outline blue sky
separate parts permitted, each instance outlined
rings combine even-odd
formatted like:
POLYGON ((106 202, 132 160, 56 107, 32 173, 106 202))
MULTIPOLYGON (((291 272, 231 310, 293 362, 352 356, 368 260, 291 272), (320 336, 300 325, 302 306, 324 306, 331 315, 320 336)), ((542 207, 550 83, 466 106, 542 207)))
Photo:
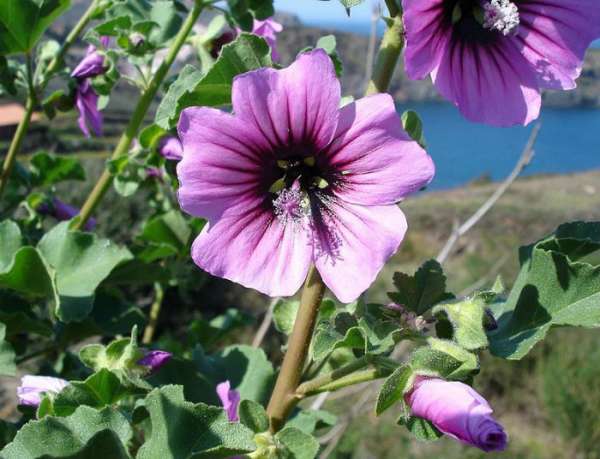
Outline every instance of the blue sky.
POLYGON ((276 10, 291 12, 297 15, 303 22, 310 23, 324 22, 329 23, 343 21, 350 23, 355 21, 363 23, 369 20, 371 13, 371 8, 372 2, 367 0, 357 7, 352 8, 351 18, 348 18, 343 7, 338 0, 320 1, 322 0, 275 0, 274 4, 276 10))

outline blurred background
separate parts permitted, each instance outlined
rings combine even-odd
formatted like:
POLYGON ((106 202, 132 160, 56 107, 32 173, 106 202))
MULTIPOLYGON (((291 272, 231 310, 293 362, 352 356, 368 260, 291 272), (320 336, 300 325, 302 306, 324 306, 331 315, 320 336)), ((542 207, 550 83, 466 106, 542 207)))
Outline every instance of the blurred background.
MULTIPOLYGON (((486 455, 447 439, 430 444, 418 443, 395 424, 394 412, 376 419, 370 406, 356 414, 328 457, 338 459, 395 459, 400 458, 443 459, 492 457, 518 459, 600 458, 600 341, 598 333, 580 330, 556 330, 522 362, 508 363, 485 355, 482 359, 482 371, 474 386, 488 398, 512 439, 508 452, 486 455)), ((600 44, 588 51, 578 88, 571 92, 545 92, 540 133, 532 163, 490 212, 471 232, 461 238, 444 266, 452 292, 463 294, 491 285, 498 274, 510 286, 518 268, 517 247, 539 239, 564 221, 581 219, 600 220, 600 44)), ((406 242, 379 277, 369 294, 369 300, 385 302, 394 270, 410 272, 440 251, 456 222, 464 221, 490 196, 515 165, 533 127, 494 128, 466 122, 454 107, 441 100, 429 80, 409 82, 399 67, 390 88, 400 110, 415 109, 423 120, 428 150, 437 164, 437 175, 429 189, 401 205, 411 223, 406 242)), ((350 17, 337 1, 303 0, 276 0, 277 18, 285 27, 277 42, 284 66, 291 61, 300 49, 314 45, 321 35, 335 34, 344 69, 342 80, 344 94, 359 97, 365 88, 369 65, 366 59, 372 29, 376 39, 382 31, 382 22, 372 22, 378 5, 367 1, 352 10, 350 17)), ((188 262, 181 268, 182 284, 177 291, 167 291, 163 315, 158 332, 164 348, 185 353, 185 343, 198 329, 193 324, 204 323, 231 308, 244 311, 248 319, 239 322, 234 341, 251 342, 270 299, 200 272, 188 262)), ((61 187, 57 194, 65 201, 78 206, 100 173, 137 97, 135 89, 120 83, 105 112, 105 136, 97 139, 84 139, 78 130, 74 114, 62 115, 48 123, 40 117, 27 141, 26 152, 33 153, 42 145, 47 150, 81 157, 88 171, 87 183, 61 187)), ((126 242, 124 229, 151 212, 141 191, 129 199, 114 195, 98 213, 99 231, 117 240, 126 242)), ((6 108, 11 100, 0 100, 0 153, 5 153, 19 108, 6 108)), ((73 9, 52 27, 51 37, 63 38, 88 2, 76 1, 73 9)), ((357 404, 360 393, 331 398, 324 407, 344 417, 357 404)), ((283 337, 271 328, 264 342, 266 353, 278 360, 283 337)), ((83 42, 74 52, 73 63, 85 50, 83 42)), ((217 347, 228 340, 212 342, 217 347)))

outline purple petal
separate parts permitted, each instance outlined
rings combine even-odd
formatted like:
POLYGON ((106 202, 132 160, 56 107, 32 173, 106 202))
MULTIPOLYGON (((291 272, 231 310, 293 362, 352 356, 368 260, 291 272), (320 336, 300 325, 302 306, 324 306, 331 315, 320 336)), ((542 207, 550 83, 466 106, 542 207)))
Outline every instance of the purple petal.
POLYGON ((451 32, 444 23, 444 6, 445 0, 402 0, 404 12, 403 17, 406 36, 405 55, 405 69, 411 79, 423 79, 439 66, 449 41, 451 32))
POLYGON ((519 3, 520 25, 515 39, 518 43, 525 58, 530 62, 538 76, 540 87, 551 89, 572 89, 576 87, 575 79, 580 75, 586 50, 592 41, 600 36, 600 3, 596 0, 532 0, 519 3))
POLYGON ((330 58, 321 48, 301 55, 288 67, 282 70, 261 69, 243 74, 234 79, 232 94, 233 109, 236 116, 245 121, 255 130, 262 133, 267 142, 274 148, 278 146, 292 144, 306 144, 318 151, 328 145, 332 138, 336 128, 338 119, 338 108, 340 100, 340 85, 330 58))
MULTIPOLYGON (((81 213, 79 209, 64 202, 57 198, 53 198, 51 204, 52 205, 44 205, 39 207, 38 211, 43 214, 50 215, 60 221, 68 221, 81 213)), ((90 218, 84 227, 85 230, 92 231, 96 225, 96 221, 94 218, 90 218)))
POLYGON ((178 194, 179 202, 183 210, 192 215, 207 218, 211 221, 218 219, 225 210, 232 207, 246 195, 255 196, 258 188, 261 184, 262 163, 265 156, 263 149, 264 138, 250 126, 239 118, 212 108, 188 108, 182 112, 178 126, 178 131, 183 147, 183 158, 177 166, 177 173, 180 183, 178 194))
POLYGON ((86 79, 79 84, 76 94, 76 105, 80 115, 78 119, 79 126, 86 137, 91 137, 90 129, 97 136, 102 136, 102 130, 103 118, 98 108, 98 96, 95 92, 88 79, 86 79))
POLYGON ((221 401, 223 407, 228 414, 228 418, 230 422, 239 422, 238 409, 240 399, 240 393, 235 390, 231 390, 229 381, 226 381, 219 384, 216 390, 219 397, 221 401))
POLYGON ((333 202, 328 209, 319 216, 315 216, 315 264, 325 283, 340 301, 346 303, 352 302, 370 286, 385 263, 397 250, 404 237, 407 227, 406 220, 401 210, 396 205, 364 207, 344 202, 333 202))
POLYGON ((177 137, 173 136, 164 136, 160 141, 158 149, 159 153, 167 159, 172 160, 181 160, 183 155, 183 147, 181 143, 177 137))
POLYGON ((281 24, 270 18, 265 20, 254 20, 253 28, 252 33, 261 36, 266 40, 272 51, 272 59, 275 61, 279 61, 280 57, 277 51, 276 46, 276 33, 282 32, 283 28, 281 24))
POLYGON ((336 170, 344 171, 343 181, 337 195, 349 202, 366 205, 385 205, 395 203, 428 184, 433 177, 435 168, 432 160, 426 152, 404 132, 392 98, 385 93, 361 99, 340 109, 340 122, 333 142, 327 151, 329 165, 336 170))
POLYGON ((24 375, 21 380, 21 384, 17 389, 17 394, 20 405, 37 406, 41 403, 42 394, 47 393, 58 393, 68 385, 68 381, 59 378, 43 376, 24 375))
POLYGON ((93 52, 85 57, 76 67, 72 72, 70 76, 81 79, 93 77, 103 74, 106 70, 104 63, 104 56, 97 52, 93 52))
POLYGON ((144 357, 137 362, 137 364, 148 367, 150 372, 156 372, 172 358, 172 354, 168 352, 159 350, 154 350, 146 353, 144 357))
POLYGON ((475 446, 485 451, 497 451, 505 449, 507 442, 507 436, 502 427, 492 416, 493 411, 488 402, 469 386, 459 382, 451 382, 436 378, 430 378, 418 377, 415 381, 414 386, 405 398, 411 409, 411 414, 430 421, 443 433, 470 445, 475 446))
POLYGON ((275 217, 269 203, 265 203, 261 198, 245 200, 222 216, 215 224, 207 224, 194 242, 192 248, 192 257, 198 266, 215 276, 222 277, 254 289, 271 296, 291 296, 298 290, 306 277, 312 258, 311 236, 306 224, 283 223, 275 217))
POLYGON ((453 41, 446 51, 439 67, 432 75, 435 85, 443 96, 457 105, 463 115, 469 120, 499 126, 508 126, 520 124, 527 124, 539 116, 541 98, 535 73, 512 41, 504 40, 503 42, 485 47, 459 41, 453 41))

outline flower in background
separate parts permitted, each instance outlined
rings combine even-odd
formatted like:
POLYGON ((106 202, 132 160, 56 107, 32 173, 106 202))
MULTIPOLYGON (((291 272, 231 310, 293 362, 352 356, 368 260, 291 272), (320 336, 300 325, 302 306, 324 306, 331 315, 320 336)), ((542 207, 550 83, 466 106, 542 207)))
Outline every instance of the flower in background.
POLYGON ((485 399, 469 386, 463 383, 446 381, 438 378, 417 377, 412 389, 405 397, 406 401, 410 407, 412 415, 428 420, 439 430, 445 434, 462 442, 479 448, 486 452, 503 450, 507 447, 508 438, 503 428, 492 416, 493 410, 485 399))
POLYGON ((41 402, 42 396, 46 393, 57 394, 69 384, 68 381, 59 378, 43 376, 26 375, 21 379, 21 383, 17 390, 18 401, 20 405, 33 406, 38 406, 41 402))
POLYGON ((234 41, 236 37, 236 32, 232 30, 227 30, 214 39, 210 44, 210 49, 209 51, 212 58, 217 59, 223 47, 224 46, 234 41))
MULTIPOLYGON (((37 207, 36 211, 43 215, 49 215, 60 221, 69 221, 80 213, 79 209, 66 203, 55 197, 48 203, 43 203, 37 207)), ((90 218, 86 223, 84 227, 85 231, 92 231, 96 225, 96 221, 94 218, 90 218)))
POLYGON ((539 116, 542 89, 572 89, 576 87, 575 81, 581 73, 583 59, 587 48, 594 39, 600 37, 600 1, 591 0, 403 0, 406 37, 405 68, 410 78, 421 79, 431 74, 434 84, 444 97, 454 103, 468 120, 500 126, 527 124, 539 116))
POLYGON ((232 390, 229 381, 225 381, 217 385, 216 391, 221 401, 223 407, 227 413, 230 422, 239 422, 238 409, 240 401, 240 394, 237 390, 232 390))
POLYGON ((147 367, 150 373, 153 373, 159 370, 163 366, 172 358, 172 354, 168 352, 159 350, 155 350, 151 351, 148 351, 136 364, 147 367))
MULTIPOLYGON (((75 103, 79 113, 78 123, 80 128, 86 137, 90 137, 92 132, 97 136, 102 135, 102 127, 103 121, 102 116, 98 108, 98 97, 91 84, 90 79, 106 72, 107 68, 105 64, 104 56, 93 46, 90 45, 84 58, 75 68, 70 75, 77 80, 77 86, 75 98, 75 103)), ((109 37, 102 37, 101 42, 104 47, 108 47, 109 37)))
POLYGON ((181 143, 177 137, 168 135, 162 138, 159 143, 158 147, 158 151, 161 155, 167 159, 177 161, 182 159, 183 152, 183 148, 181 143))
POLYGON ((277 41, 276 34, 282 31, 283 29, 282 25, 276 21, 270 18, 264 20, 254 20, 252 33, 264 38, 270 47, 272 51, 272 59, 275 61, 279 61, 280 57, 276 47, 277 41))
POLYGON ((434 173, 434 165, 427 153, 405 133, 391 97, 385 93, 368 97, 340 108, 340 85, 331 60, 322 49, 303 54, 286 70, 260 69, 235 77, 232 90, 233 114, 206 107, 189 108, 183 111, 178 126, 184 154, 177 167, 180 186, 178 197, 181 207, 190 214, 207 218, 209 222, 194 242, 191 255, 198 266, 216 276, 223 277, 273 296, 289 296, 297 291, 306 277, 310 266, 315 264, 325 283, 342 302, 353 302, 373 281, 384 264, 398 249, 406 230, 406 219, 396 203, 429 183, 434 173))

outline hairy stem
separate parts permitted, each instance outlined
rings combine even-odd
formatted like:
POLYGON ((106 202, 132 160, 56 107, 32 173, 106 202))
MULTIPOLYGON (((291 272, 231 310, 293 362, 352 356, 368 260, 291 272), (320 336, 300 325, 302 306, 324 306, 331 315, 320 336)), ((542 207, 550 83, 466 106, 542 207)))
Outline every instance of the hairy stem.
POLYGON ((142 344, 149 344, 152 342, 158 321, 164 296, 164 291, 160 283, 155 283, 154 289, 155 291, 155 298, 152 304, 150 309, 148 323, 144 330, 144 333, 142 339, 142 344))
POLYGON ((291 411, 301 399, 296 392, 301 379, 321 302, 325 290, 325 286, 316 268, 312 265, 305 282, 297 315, 292 332, 289 339, 288 346, 267 410, 270 421, 271 432, 277 432, 284 424, 291 411))
MULTIPOLYGON (((154 98, 176 57, 187 38, 200 13, 204 6, 204 2, 197 0, 172 44, 165 59, 156 71, 139 100, 128 124, 112 154, 112 159, 116 159, 127 154, 133 141, 137 135, 147 112, 154 98)), ((106 168, 89 195, 82 208, 79 217, 74 223, 73 228, 80 229, 84 226, 111 185, 113 177, 106 168)))
POLYGON ((389 86, 395 68, 403 48, 404 44, 404 30, 401 12, 395 0, 388 0, 387 3, 391 18, 387 20, 388 27, 384 35, 378 52, 374 69, 365 94, 369 95, 386 92, 389 86))
POLYGON ((368 355, 363 357, 338 368, 330 373, 323 375, 303 383, 297 388, 296 393, 302 397, 309 396, 321 392, 321 388, 330 384, 333 382, 345 377, 369 365, 371 360, 368 355))
MULTIPOLYGON (((36 102, 35 89, 33 83, 33 73, 31 55, 27 54, 27 66, 28 96, 26 104, 26 110, 20 122, 11 142, 10 146, 4 161, 0 175, 0 196, 1 196, 14 166, 14 163, 19 152, 24 138, 29 128, 36 102)), ((51 61, 46 69, 43 80, 40 85, 40 91, 44 90, 53 73, 59 68, 68 50, 77 39, 91 19, 92 16, 97 7, 98 0, 94 0, 73 29, 69 34, 54 58, 51 61)))

